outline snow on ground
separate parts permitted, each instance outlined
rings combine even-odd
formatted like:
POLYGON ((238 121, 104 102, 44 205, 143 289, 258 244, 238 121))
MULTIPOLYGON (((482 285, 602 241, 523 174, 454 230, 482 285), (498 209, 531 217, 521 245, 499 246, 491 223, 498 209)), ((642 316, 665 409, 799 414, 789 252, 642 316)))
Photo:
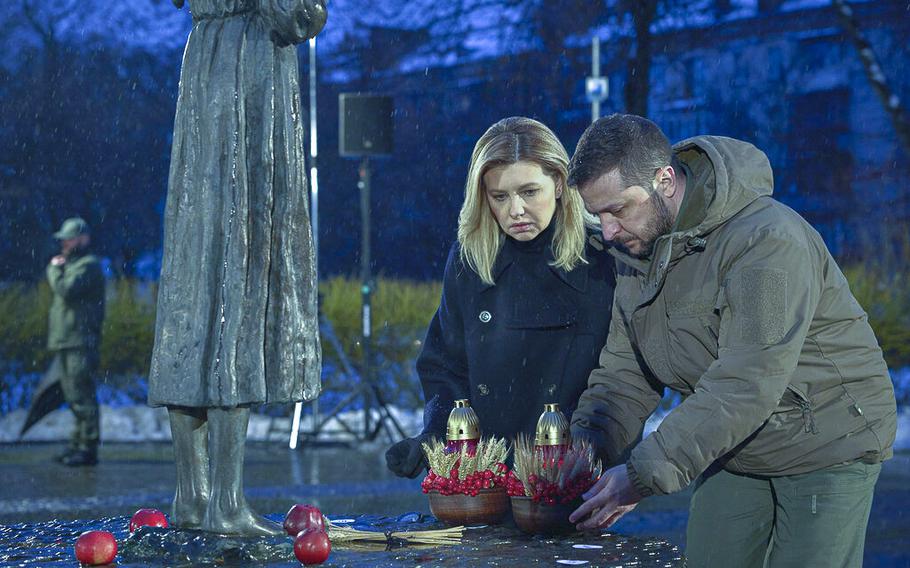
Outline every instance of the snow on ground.
MULTIPOLYGON (((113 442, 170 441, 170 432, 167 410, 163 408, 153 408, 142 405, 114 407, 103 405, 101 409, 101 440, 113 442)), ((73 416, 68 409, 62 408, 49 414, 27 432, 22 441, 43 442, 67 440, 73 427, 73 416)), ((289 440, 292 417, 288 416, 274 417, 252 413, 248 430, 248 439, 256 441, 272 441, 289 440)), ((316 440, 330 442, 345 442, 354 440, 354 436, 346 430, 340 421, 356 432, 363 432, 363 411, 350 411, 326 421, 316 440)), ((0 417, 0 443, 16 442, 26 414, 23 408, 0 417)), ((407 436, 413 436, 419 433, 422 427, 422 412, 389 407, 390 412, 407 436)), ((301 434, 313 429, 313 414, 305 414, 300 423, 301 434)), ((380 417, 374 410, 371 414, 371 424, 375 425, 380 417)), ((381 432, 380 439, 387 439, 387 433, 381 432)))
MULTIPOLYGON (((166 409, 143 406, 119 407, 101 406, 101 435, 103 441, 119 442, 162 441, 170 440, 170 432, 166 409)), ((41 442, 68 440, 73 424, 73 416, 67 409, 60 409, 51 413, 29 431, 23 440, 41 442)), ((291 416, 273 417, 253 413, 248 430, 248 439, 258 441, 277 441, 289 439, 291 416)), ((352 441, 354 437, 341 426, 339 418, 355 431, 362 431, 363 411, 351 411, 329 420, 322 429, 316 440, 341 442, 352 441)), ((20 409, 0 418, 0 443, 18 442, 18 433, 25 418, 25 410, 20 409)), ((390 412, 408 436, 415 436, 422 429, 422 412, 390 407, 390 412)), ((900 408, 898 414, 898 428, 894 450, 910 450, 910 408, 900 408)), ((648 421, 645 427, 645 436, 653 432, 669 412, 658 410, 648 421)), ((301 419, 301 432, 311 431, 313 424, 312 415, 308 414, 301 419)), ((373 425, 379 418, 375 412, 370 415, 373 425)), ((388 437, 384 432, 382 438, 388 437)))
MULTIPOLYGON (((101 405, 101 436, 103 441, 129 442, 136 441, 166 441, 171 438, 166 409, 137 405, 110 406, 101 405)), ((898 427, 894 450, 899 451, 910 451, 910 367, 890 371, 898 400, 902 403, 898 408, 898 427)), ((73 425, 73 416, 64 408, 52 412, 30 430, 22 441, 58 441, 68 439, 73 425)), ((258 441, 280 441, 289 439, 292 419, 289 415, 276 417, 252 413, 248 430, 248 439, 258 441)), ((320 441, 343 442, 353 441, 354 437, 348 430, 363 432, 363 411, 353 410, 329 420, 322 426, 316 439, 320 441)), ((416 436, 422 429, 422 410, 411 410, 390 406, 389 411, 407 436, 416 436)), ((18 409, 0 417, 0 443, 16 442, 26 413, 25 409, 18 409)), ((645 426, 644 435, 648 435, 656 429, 663 419, 672 409, 661 408, 650 417, 645 426)), ((300 427, 302 434, 313 430, 314 417, 310 408, 306 408, 300 427)), ((371 415, 371 423, 375 425, 380 416, 374 411, 371 415)), ((389 440, 388 432, 381 432, 379 438, 389 440)), ((400 438, 396 431, 394 438, 400 438)))
MULTIPOLYGON (((166 409, 143 406, 119 407, 101 406, 101 436, 103 441, 119 442, 170 441, 170 431, 166 409)), ((45 442, 67 440, 73 427, 73 415, 66 409, 60 409, 51 413, 29 431, 22 441, 45 442)), ((274 441, 288 439, 292 420, 291 416, 275 417, 259 414, 252 414, 248 430, 248 439, 256 441, 274 441)), ((321 441, 345 442, 353 440, 353 436, 340 424, 339 419, 356 432, 363 431, 363 411, 350 411, 330 420, 323 426, 317 439, 321 441)), ((25 418, 25 410, 20 409, 0 418, 0 443, 18 442, 18 433, 25 418)), ((422 412, 389 407, 391 414, 400 424, 406 435, 415 436, 422 428, 422 412)), ((910 450, 910 409, 903 408, 898 411, 898 428, 894 450, 910 450)), ((644 435, 648 435, 655 430, 669 411, 658 410, 646 423, 644 435)), ((313 429, 313 415, 305 415, 301 421, 301 433, 313 429)), ((371 420, 374 425, 379 417, 374 411, 371 415, 371 420)))

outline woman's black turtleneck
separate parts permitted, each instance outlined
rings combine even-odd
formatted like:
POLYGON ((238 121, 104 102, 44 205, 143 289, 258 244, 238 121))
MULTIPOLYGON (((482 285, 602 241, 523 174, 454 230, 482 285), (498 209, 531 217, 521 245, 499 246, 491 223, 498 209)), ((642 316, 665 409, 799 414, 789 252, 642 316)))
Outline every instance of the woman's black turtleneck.
POLYGON ((555 231, 556 221, 554 217, 545 229, 538 234, 535 238, 528 241, 520 241, 511 237, 506 237, 506 242, 517 251, 523 253, 542 253, 546 254, 550 247, 555 231))
POLYGON ((512 322, 537 326, 541 320, 549 319, 554 313, 564 313, 567 308, 559 298, 566 295, 565 285, 555 273, 553 268, 550 264, 553 260, 551 249, 555 226, 555 219, 546 229, 530 241, 519 241, 509 238, 508 254, 511 260, 510 267, 503 272, 497 285, 504 286, 512 297, 512 322))

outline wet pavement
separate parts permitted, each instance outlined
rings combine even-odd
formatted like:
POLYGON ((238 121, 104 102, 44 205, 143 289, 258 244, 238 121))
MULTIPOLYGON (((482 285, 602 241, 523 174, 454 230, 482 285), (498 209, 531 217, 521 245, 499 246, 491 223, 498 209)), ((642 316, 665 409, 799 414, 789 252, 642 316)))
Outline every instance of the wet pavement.
MULTIPOLYGON (((71 556, 72 544, 80 531, 108 526, 120 541, 125 538, 126 520, 137 508, 152 507, 168 511, 175 480, 171 449, 168 443, 136 443, 103 445, 100 464, 95 468, 72 469, 53 463, 51 458, 62 450, 62 444, 22 444, 0 445, 0 564, 26 562, 25 558, 14 562, 17 554, 31 557, 27 564, 35 565, 36 555, 56 565, 76 565, 71 556), (32 553, 22 552, 28 542, 34 544, 32 553)), ((334 518, 362 515, 377 527, 407 519, 408 523, 432 523, 426 498, 420 491, 420 481, 395 478, 385 467, 382 445, 352 449, 344 447, 305 447, 294 451, 279 443, 248 443, 245 494, 256 509, 278 520, 293 503, 312 503, 334 518), (406 517, 398 517, 408 512, 420 513, 406 517)), ((335 551, 327 566, 511 565, 517 553, 524 564, 557 565, 559 559, 588 559, 586 566, 675 566, 683 548, 689 493, 675 495, 649 498, 614 526, 610 535, 556 541, 522 536, 511 526, 468 533, 464 544, 443 554, 419 549, 335 551), (603 549, 574 549, 571 544, 603 545, 603 549)), ((903 453, 883 466, 868 530, 864 567, 910 567, 910 455, 903 453)), ((121 567, 155 564, 131 558, 130 564, 119 558, 121 567)))
MULTIPOLYGON (((665 541, 632 537, 611 533, 600 535, 574 535, 558 539, 524 535, 508 524, 494 527, 484 526, 473 527, 465 531, 461 544, 446 546, 393 546, 365 543, 344 543, 334 545, 329 558, 323 565, 327 568, 351 567, 478 566, 543 566, 548 565, 658 567, 681 567, 686 565, 679 548, 665 541)), ((110 531, 118 541, 117 566, 124 568, 144 566, 259 566, 292 567, 301 565, 294 559, 292 538, 286 537, 241 538, 213 535, 200 532, 152 528, 142 528, 132 535, 127 532, 128 516, 101 519, 87 523, 80 521, 58 521, 0 526, 0 562, 5 566, 74 566, 72 542, 86 529, 110 531)), ((443 527, 432 518, 421 515, 409 515, 404 519, 364 516, 344 520, 363 530, 383 531, 436 529, 443 527)))

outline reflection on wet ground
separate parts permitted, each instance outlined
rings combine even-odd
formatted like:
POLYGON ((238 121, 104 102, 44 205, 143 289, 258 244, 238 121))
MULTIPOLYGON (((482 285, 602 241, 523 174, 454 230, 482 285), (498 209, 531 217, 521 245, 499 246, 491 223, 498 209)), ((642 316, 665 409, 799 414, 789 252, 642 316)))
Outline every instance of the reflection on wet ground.
MULTIPOLYGON (((175 476, 170 443, 138 443, 134 444, 105 444, 100 453, 101 464, 93 468, 72 469, 53 463, 52 458, 64 446, 52 444, 0 446, 0 470, 4 483, 0 488, 0 524, 55 519, 97 518, 130 514, 140 507, 154 507, 167 511, 173 495, 175 476)), ((387 514, 409 510, 427 510, 425 496, 420 493, 419 480, 400 479, 387 471, 381 447, 353 450, 342 447, 326 448, 306 448, 293 451, 280 444, 250 443, 248 447, 245 471, 246 494, 257 509, 264 512, 283 512, 296 502, 310 502, 327 511, 356 511, 366 514, 387 514)))
MULTIPOLYGON (((512 526, 478 527, 467 531, 461 545, 434 547, 405 546, 391 549, 381 545, 336 545, 324 567, 464 566, 524 566, 547 565, 673 567, 685 565, 679 548, 661 540, 622 536, 617 534, 578 535, 555 539, 522 535, 512 526)), ((119 542, 118 567, 142 566, 301 566, 294 558, 291 537, 248 539, 216 536, 194 531, 144 528, 130 536, 127 531, 128 517, 114 517, 93 521, 58 521, 0 526, 0 563, 5 566, 67 566, 73 564, 73 542, 83 530, 106 530, 112 532, 119 542)), ((434 519, 419 514, 394 519, 364 515, 353 520, 356 527, 363 530, 422 530, 442 527, 434 519)))
MULTIPOLYGON (((12 564, 23 550, 35 546, 49 563, 64 560, 73 566, 72 545, 78 533, 108 522, 119 539, 125 536, 126 523, 122 518, 145 506, 168 510, 174 487, 174 471, 170 443, 104 444, 99 467, 73 470, 53 463, 52 458, 64 447, 58 444, 0 445, 0 526, 0 565, 12 564), (104 519, 87 523, 78 519, 104 519)), ((420 522, 426 522, 429 514, 426 496, 420 492, 420 481, 396 478, 386 469, 383 444, 352 449, 344 447, 306 447, 293 451, 278 443, 250 443, 246 452, 246 495, 256 509, 278 519, 295 503, 313 503, 330 516, 350 514, 384 516, 393 519, 409 511, 422 514, 420 522)), ((910 530, 910 454, 900 454, 885 464, 877 488, 867 539, 864 567, 910 567, 910 547, 905 539, 910 530)), ((683 550, 689 494, 684 493, 647 499, 614 526, 615 534, 605 539, 626 539, 625 551, 654 542, 659 555, 668 550, 668 544, 683 550)), ((377 553, 380 557, 362 557, 376 565, 492 565, 513 566, 510 553, 497 548, 502 539, 524 542, 514 529, 501 528, 471 537, 457 553, 460 558, 472 558, 472 563, 426 559, 413 549, 377 553)), ((555 545, 537 543, 528 554, 542 554, 542 563, 556 566, 555 545)), ((360 565, 345 554, 332 555, 333 566, 360 565)), ((632 565, 621 561, 587 565, 632 565)), ((642 559, 642 566, 660 565, 642 559)))

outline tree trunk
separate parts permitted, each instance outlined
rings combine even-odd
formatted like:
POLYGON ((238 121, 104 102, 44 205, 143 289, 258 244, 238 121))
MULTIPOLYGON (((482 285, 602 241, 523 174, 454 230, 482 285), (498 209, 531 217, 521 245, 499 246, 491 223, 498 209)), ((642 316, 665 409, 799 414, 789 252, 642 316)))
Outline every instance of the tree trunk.
POLYGON ((835 8, 841 23, 857 50, 867 77, 886 110, 889 114, 900 143, 906 155, 910 156, 910 123, 899 98, 889 86, 870 44, 860 30, 852 9, 846 0, 832 0, 832 4, 835 8))
POLYGON ((650 88, 649 79, 652 54, 652 38, 650 27, 656 15, 657 7, 657 0, 634 0, 630 3, 630 11, 632 15, 635 34, 634 52, 628 61, 626 83, 624 89, 624 95, 626 111, 630 113, 647 117, 649 92, 650 88))

